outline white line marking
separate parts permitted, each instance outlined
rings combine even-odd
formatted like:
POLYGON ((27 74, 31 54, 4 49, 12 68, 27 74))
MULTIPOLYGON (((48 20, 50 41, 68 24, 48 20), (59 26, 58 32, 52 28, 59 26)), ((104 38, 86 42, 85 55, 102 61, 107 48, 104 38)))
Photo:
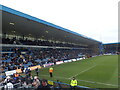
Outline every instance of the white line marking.
POLYGON ((79 76, 78 75, 83 73, 95 67, 97 65, 95 65, 91 67, 86 69, 75 75, 69 78, 70 79, 73 77, 79 76))
MULTIPOLYGON (((111 86, 117 86, 118 88, 118 85, 105 83, 97 82, 90 81, 84 80, 80 80, 76 79, 79 81, 81 81, 91 83, 99 84, 111 86)), ((61 77, 53 76, 56 78, 60 78, 70 80, 70 78, 61 77)), ((49 75, 42 75, 40 76, 44 76, 51 77, 49 75)))
POLYGON ((78 80, 81 81, 92 83, 101 84, 111 86, 118 86, 118 85, 105 83, 97 82, 90 81, 84 80, 78 80))

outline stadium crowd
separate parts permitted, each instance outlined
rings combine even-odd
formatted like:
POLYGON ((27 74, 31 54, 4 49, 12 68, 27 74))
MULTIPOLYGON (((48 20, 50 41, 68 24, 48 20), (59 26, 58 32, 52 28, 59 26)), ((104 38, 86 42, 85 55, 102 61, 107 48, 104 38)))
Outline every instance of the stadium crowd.
POLYGON ((4 86, 2 88, 3 90, 6 89, 14 88, 15 89, 20 88, 24 89, 28 89, 29 88, 34 90, 37 89, 39 90, 39 88, 52 88, 52 84, 51 86, 46 79, 40 79, 36 76, 34 76, 34 77, 30 75, 30 76, 26 74, 27 75, 23 76, 17 73, 13 74, 15 75, 7 76, 0 84, 0 86, 4 86))
MULTIPOLYGON (((12 88, 13 85, 11 84, 21 83, 18 85, 22 85, 22 87, 30 87, 28 86, 32 87, 36 87, 34 85, 34 83, 36 76, 34 79, 29 72, 31 71, 26 72, 23 71, 24 69, 29 67, 38 65, 43 66, 45 64, 52 63, 56 64, 57 61, 62 61, 72 59, 79 58, 81 53, 81 51, 80 50, 64 49, 56 49, 48 48, 50 49, 46 48, 47 49, 43 48, 20 48, 10 47, 12 48, 8 47, 6 47, 4 48, 3 46, 2 51, 2 62, 1 66, 2 68, 1 72, 4 73, 7 71, 15 70, 17 69, 21 69, 23 73, 24 73, 27 75, 24 77, 19 74, 17 77, 15 76, 16 75, 8 76, 3 77, 3 79, 2 84, 7 85, 7 83, 9 87, 9 84, 12 88)), ((45 80, 40 80, 37 77, 37 81, 38 83, 38 79, 41 84, 42 82, 43 81, 47 81, 45 80)), ((39 84, 39 88, 44 86, 40 85, 39 84)), ((48 87, 47 85, 46 87, 48 87)))
POLYGON ((83 48, 87 48, 85 46, 73 45, 74 44, 63 43, 65 44, 58 42, 60 43, 46 41, 36 40, 28 40, 27 38, 25 39, 19 38, 21 39, 16 39, 16 37, 15 37, 11 39, 9 38, 2 38, 2 43, 5 44, 15 44, 20 45, 18 44, 27 45, 31 45, 44 46, 52 46, 65 47, 74 47, 83 48))
POLYGON ((5 50, 4 49, 4 48, 2 49, 4 50, 3 52, 7 52, 9 53, 3 53, 2 56, 2 67, 4 71, 8 71, 17 69, 24 68, 24 66, 28 66, 28 67, 37 65, 41 65, 41 66, 46 63, 54 63, 55 65, 56 61, 60 61, 63 60, 61 61, 72 59, 79 58, 80 50, 74 50, 58 49, 40 49, 36 48, 38 49, 26 48, 5 48, 5 50))

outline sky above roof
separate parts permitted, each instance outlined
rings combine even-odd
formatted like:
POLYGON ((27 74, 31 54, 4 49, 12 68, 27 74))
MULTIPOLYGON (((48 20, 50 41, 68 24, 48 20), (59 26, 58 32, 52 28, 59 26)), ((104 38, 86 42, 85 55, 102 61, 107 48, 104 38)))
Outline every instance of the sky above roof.
POLYGON ((120 0, 0 0, 0 4, 4 5, 11 8, 22 12, 38 18, 54 24, 70 30, 86 36, 102 42, 105 43, 111 43, 118 42, 118 1, 120 0))

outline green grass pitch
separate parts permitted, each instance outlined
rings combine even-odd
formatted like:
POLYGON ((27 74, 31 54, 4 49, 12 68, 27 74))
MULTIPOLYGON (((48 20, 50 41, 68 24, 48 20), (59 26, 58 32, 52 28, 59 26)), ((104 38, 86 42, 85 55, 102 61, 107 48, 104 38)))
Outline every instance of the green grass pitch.
MULTIPOLYGON (((66 63, 59 65, 54 66, 53 78, 50 78, 49 75, 49 67, 40 69, 39 76, 39 78, 43 79, 44 78, 50 80, 56 81, 57 79, 64 83, 66 83, 70 84, 70 79, 75 76, 78 81, 78 85, 80 86, 84 86, 92 88, 118 88, 118 55, 111 55, 109 56, 99 56, 87 59, 74 62, 66 63)), ((35 71, 32 71, 32 74, 33 76, 36 75, 35 71)))

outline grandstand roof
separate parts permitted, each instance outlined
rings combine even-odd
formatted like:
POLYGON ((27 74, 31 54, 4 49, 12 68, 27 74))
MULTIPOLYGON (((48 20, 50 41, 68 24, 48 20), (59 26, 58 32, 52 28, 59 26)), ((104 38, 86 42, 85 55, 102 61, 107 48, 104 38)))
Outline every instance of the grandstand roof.
POLYGON ((91 45, 92 44, 98 44, 102 42, 100 42, 95 40, 82 35, 67 29, 61 27, 45 21, 29 15, 23 13, 7 7, 2 5, 0 6, 0 10, 2 10, 2 29, 3 29, 2 33, 13 34, 13 32, 14 30, 16 35, 21 35, 30 36, 36 38, 43 38, 47 40, 52 40, 66 42, 74 43, 79 44, 91 45), (15 25, 12 25, 13 24, 15 25))
POLYGON ((120 42, 115 42, 117 43, 107 43, 102 45, 111 45, 116 44, 120 44, 120 42))

